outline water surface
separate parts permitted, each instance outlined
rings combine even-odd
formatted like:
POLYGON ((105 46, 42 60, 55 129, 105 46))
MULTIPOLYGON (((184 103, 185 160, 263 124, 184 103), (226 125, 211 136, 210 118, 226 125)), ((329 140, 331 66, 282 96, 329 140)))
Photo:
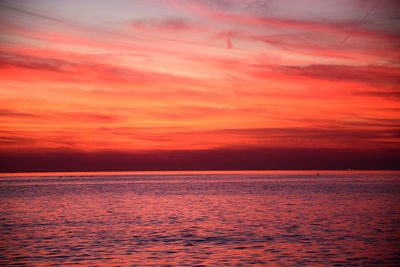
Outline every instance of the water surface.
POLYGON ((95 265, 150 266, 171 265, 175 266, 270 265, 380 265, 395 266, 400 264, 400 172, 321 172, 318 177, 315 172, 275 172, 218 172, 90 173, 1 174, 0 182, 0 264, 33 265, 95 265))

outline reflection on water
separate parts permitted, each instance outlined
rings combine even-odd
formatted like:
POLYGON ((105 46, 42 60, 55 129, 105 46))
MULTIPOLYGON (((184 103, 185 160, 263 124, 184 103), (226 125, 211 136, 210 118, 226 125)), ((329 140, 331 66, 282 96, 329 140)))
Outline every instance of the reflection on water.
POLYGON ((205 265, 209 266, 232 265, 346 265, 385 264, 394 266, 400 264, 400 173, 391 172, 327 172, 317 176, 311 172, 244 172, 238 173, 120 174, 58 174, 11 176, 0 178, 0 264, 55 265, 153 265, 205 265))

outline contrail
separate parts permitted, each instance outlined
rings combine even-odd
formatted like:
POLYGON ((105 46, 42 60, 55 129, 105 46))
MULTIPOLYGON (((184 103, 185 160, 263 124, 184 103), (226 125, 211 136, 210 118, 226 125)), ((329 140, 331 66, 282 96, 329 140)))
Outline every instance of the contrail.
POLYGON ((233 47, 232 43, 230 39, 230 33, 228 33, 226 38, 227 44, 227 49, 231 49, 233 47))
MULTIPOLYGON (((365 21, 368 17, 376 8, 381 2, 381 0, 379 1, 377 1, 375 5, 372 7, 370 9, 364 16, 360 21, 353 29, 353 30, 358 27, 363 23, 365 22, 365 21)), ((342 41, 340 45, 341 48, 349 38, 352 35, 353 31, 349 31, 349 32, 345 38, 342 41)))

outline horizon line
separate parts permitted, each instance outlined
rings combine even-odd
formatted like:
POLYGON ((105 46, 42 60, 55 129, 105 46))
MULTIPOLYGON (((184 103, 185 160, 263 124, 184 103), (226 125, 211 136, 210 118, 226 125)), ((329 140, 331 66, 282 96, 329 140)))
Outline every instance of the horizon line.
POLYGON ((198 173, 203 174, 211 173, 209 174, 220 173, 261 173, 284 172, 326 172, 352 172, 356 173, 373 172, 400 172, 400 169, 285 169, 267 170, 257 169, 249 170, 251 169, 247 170, 160 170, 156 171, 152 170, 126 171, 41 171, 19 172, 4 172, 0 171, 0 177, 9 176, 17 176, 32 175, 37 176, 41 175, 45 176, 47 175, 56 174, 64 176, 71 175, 82 175, 110 174, 108 175, 115 174, 127 175, 132 174, 194 174, 198 173))

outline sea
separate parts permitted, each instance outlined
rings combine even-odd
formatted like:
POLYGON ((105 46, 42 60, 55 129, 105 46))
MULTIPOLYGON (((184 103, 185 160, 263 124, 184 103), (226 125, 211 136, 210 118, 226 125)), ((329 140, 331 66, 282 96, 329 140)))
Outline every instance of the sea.
POLYGON ((91 173, 46 173, 0 174, 0 265, 11 266, 247 266, 400 266, 400 172, 390 171, 214 171, 210 172, 113 172, 91 173))

